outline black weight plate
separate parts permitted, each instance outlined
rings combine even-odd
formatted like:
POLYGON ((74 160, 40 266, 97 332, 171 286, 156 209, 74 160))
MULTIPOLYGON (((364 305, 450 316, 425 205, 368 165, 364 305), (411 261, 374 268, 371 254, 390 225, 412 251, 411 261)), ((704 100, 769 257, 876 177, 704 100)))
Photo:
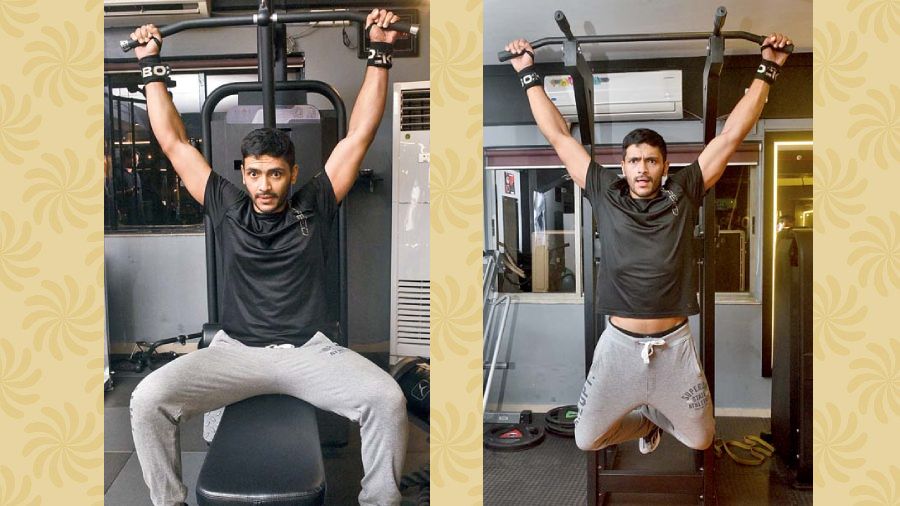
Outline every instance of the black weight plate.
POLYGON ((552 434, 564 437, 574 437, 575 433, 574 427, 562 427, 552 423, 547 422, 545 426, 546 431, 552 434))
POLYGON ((407 401, 407 409, 427 424, 430 420, 430 367, 428 359, 407 357, 402 359, 393 368, 392 375, 402 390, 407 401))
POLYGON ((489 449, 503 451, 517 451, 526 449, 538 445, 545 438, 545 433, 543 428, 524 424, 505 424, 490 426, 484 430, 484 446, 489 449))
POLYGON ((552 424, 560 428, 570 428, 574 429, 575 424, 574 421, 577 416, 577 406, 573 405, 566 405, 564 406, 556 407, 547 412, 545 416, 545 421, 548 425, 552 424))

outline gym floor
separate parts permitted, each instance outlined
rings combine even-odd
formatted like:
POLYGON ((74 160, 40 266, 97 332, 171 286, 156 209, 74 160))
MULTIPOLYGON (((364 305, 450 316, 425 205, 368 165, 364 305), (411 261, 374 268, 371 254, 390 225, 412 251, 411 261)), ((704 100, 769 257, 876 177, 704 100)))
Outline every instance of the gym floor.
MULTIPOLYGON (((105 504, 111 506, 152 506, 136 455, 131 434, 128 405, 132 392, 141 379, 151 372, 146 370, 141 373, 118 372, 114 376, 114 389, 105 393, 104 406, 104 484, 105 504)), ((363 473, 360 457, 360 443, 358 425, 350 423, 349 442, 345 447, 324 447, 323 452, 326 480, 330 477, 339 477, 343 487, 327 486, 326 505, 332 506, 356 505, 363 473)), ((203 417, 195 417, 184 422, 181 427, 183 479, 189 490, 188 504, 196 505, 195 486, 208 446, 202 437, 203 417)), ((429 463, 428 431, 411 422, 409 426, 409 436, 404 475, 420 471, 429 463)), ((410 488, 404 491, 403 506, 412 506, 418 504, 419 488, 410 488)), ((374 354, 362 353, 368 358, 383 367, 387 365, 387 353, 374 354)))
MULTIPOLYGON (((575 446, 574 439, 547 434, 543 442, 532 448, 515 452, 484 451, 484 506, 586 505, 586 455, 575 446)), ((800 490, 792 488, 787 471, 781 462, 771 457, 759 466, 743 466, 725 457, 717 459, 717 480, 718 504, 728 506, 799 505, 812 506, 812 490, 800 490)), ((653 454, 646 456, 639 454, 636 441, 620 445, 616 464, 617 469, 634 469, 691 471, 693 467, 693 452, 669 435, 664 435, 660 445, 653 454)), ((697 505, 699 500, 690 496, 667 494, 611 494, 606 504, 613 506, 641 506, 652 504, 681 505, 697 505)), ((752 418, 717 417, 718 435, 725 439, 741 439, 746 435, 756 435, 769 429, 770 419, 752 418)), ((535 420, 543 420, 543 414, 535 414, 535 420)))

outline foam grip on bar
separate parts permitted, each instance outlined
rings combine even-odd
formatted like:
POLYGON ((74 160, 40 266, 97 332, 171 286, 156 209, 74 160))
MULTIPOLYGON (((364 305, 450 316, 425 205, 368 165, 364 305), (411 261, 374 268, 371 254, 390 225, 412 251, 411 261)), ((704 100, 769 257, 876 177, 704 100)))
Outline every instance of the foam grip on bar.
POLYGON ((776 48, 768 44, 763 44, 765 45, 761 45, 760 50, 767 48, 771 48, 779 52, 783 52, 788 54, 792 54, 794 50, 794 44, 788 44, 781 48, 776 48))
POLYGON ((561 10, 557 10, 554 14, 554 18, 558 26, 568 40, 574 38, 568 21, 565 15, 561 10))
MULTIPOLYGON (((128 39, 126 40, 121 40, 119 44, 123 52, 128 52, 132 49, 139 46, 146 45, 134 40, 128 39)), ((167 25, 164 27, 160 27, 158 28, 160 35, 164 38, 168 36, 173 34, 173 30, 169 29, 167 25)))
MULTIPOLYGON (((409 33, 413 35, 417 35, 419 31, 420 25, 416 24, 411 24, 404 21, 399 21, 395 23, 392 23, 389 27, 390 29, 401 32, 409 33)), ((363 25, 364 28, 369 28, 363 24, 367 21, 367 13, 363 12, 349 12, 345 14, 347 20, 357 22, 363 25)), ((315 22, 314 18, 306 22, 315 22)), ((290 14, 286 16, 290 19, 290 14)))
POLYGON ((409 33, 415 36, 419 31, 419 24, 398 23, 392 26, 394 29, 399 31, 409 33))
POLYGON ((406 22, 399 22, 389 25, 388 29, 393 30, 400 32, 409 33, 413 35, 417 34, 419 30, 419 25, 415 24, 411 24, 406 22))
POLYGON ((142 44, 134 40, 129 39, 127 40, 122 40, 118 43, 123 52, 128 52, 134 48, 142 44))
POLYGON ((533 52, 528 50, 523 51, 518 53, 513 53, 505 50, 498 52, 498 58, 500 62, 504 62, 522 55, 525 54, 529 54, 534 61, 535 56, 533 52))
POLYGON ((716 10, 714 22, 713 34, 717 36, 720 35, 721 30, 724 25, 726 19, 727 13, 727 9, 723 6, 719 6, 716 10))

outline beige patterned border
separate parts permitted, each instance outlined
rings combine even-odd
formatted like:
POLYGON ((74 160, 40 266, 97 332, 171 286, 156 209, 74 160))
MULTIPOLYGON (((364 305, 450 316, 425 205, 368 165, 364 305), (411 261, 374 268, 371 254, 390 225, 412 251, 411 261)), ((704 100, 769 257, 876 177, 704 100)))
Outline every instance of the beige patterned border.
POLYGON ((0 453, 0 505, 98 505, 103 503, 103 432, 102 385, 104 324, 102 275, 97 275, 102 262, 102 226, 102 12, 100 0, 74 0, 70 2, 8 0, 0 2, 0 45, 3 49, 4 72, 0 80, 0 168, 5 176, 0 195, 0 305, 3 309, 3 330, 0 338, 0 453))
MULTIPOLYGON (((64 2, 9 0, 0 2, 0 37, 5 71, 0 81, 0 169, 7 175, 0 191, 0 301, 4 314, 0 348, 0 505, 102 504, 102 316, 102 278, 97 275, 101 249, 102 213, 98 206, 102 187, 101 1, 91 0, 64 2)), ((886 0, 815 3, 815 133, 817 222, 815 320, 816 325, 815 396, 816 504, 895 504, 900 481, 897 458, 898 387, 887 379, 900 375, 900 335, 891 316, 900 295, 900 221, 895 188, 900 187, 898 71, 889 63, 896 61, 900 28, 897 10, 886 0)), ((479 275, 481 166, 481 2, 432 1, 432 74, 434 101, 434 146, 432 254, 434 311, 433 500, 438 505, 481 504, 479 275)))
POLYGON ((900 10, 890 2, 879 0, 852 0, 848 2, 816 2, 814 13, 814 136, 815 207, 814 376, 814 499, 816 504, 855 505, 889 505, 900 501, 900 471, 897 466, 900 447, 896 433, 900 404, 900 332, 894 319, 900 300, 900 208, 895 190, 900 184, 900 81, 895 64, 900 38, 900 10))
POLYGON ((432 1, 431 35, 432 133, 431 203, 432 353, 431 454, 432 500, 435 505, 482 504, 481 395, 481 289, 482 196, 482 5, 478 0, 464 2, 432 1))

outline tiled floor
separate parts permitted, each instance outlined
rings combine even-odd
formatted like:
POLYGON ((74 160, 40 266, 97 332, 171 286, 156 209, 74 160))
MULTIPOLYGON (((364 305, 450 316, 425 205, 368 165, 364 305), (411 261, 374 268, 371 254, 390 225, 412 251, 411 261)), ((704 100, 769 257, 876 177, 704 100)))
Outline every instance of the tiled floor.
MULTIPOLYGON (((105 394, 105 423, 104 438, 105 448, 104 477, 105 505, 110 506, 152 506, 136 455, 130 429, 128 406, 131 393, 137 384, 148 372, 140 374, 121 372, 114 376, 114 389, 105 394)), ((334 486, 338 479, 329 479, 325 504, 335 506, 356 504, 363 472, 360 457, 360 442, 357 424, 350 424, 348 445, 341 447, 323 447, 323 454, 326 479, 338 476, 341 487, 334 486)), ((207 444, 202 438, 202 417, 197 417, 183 422, 181 430, 183 479, 189 490, 188 504, 196 504, 195 495, 196 483, 207 449, 207 444)), ((404 474, 421 470, 429 461, 427 429, 410 422, 410 432, 404 474)), ((404 491, 404 504, 414 504, 414 498, 418 490, 404 491)), ((385 360, 373 360, 378 364, 385 360)))

